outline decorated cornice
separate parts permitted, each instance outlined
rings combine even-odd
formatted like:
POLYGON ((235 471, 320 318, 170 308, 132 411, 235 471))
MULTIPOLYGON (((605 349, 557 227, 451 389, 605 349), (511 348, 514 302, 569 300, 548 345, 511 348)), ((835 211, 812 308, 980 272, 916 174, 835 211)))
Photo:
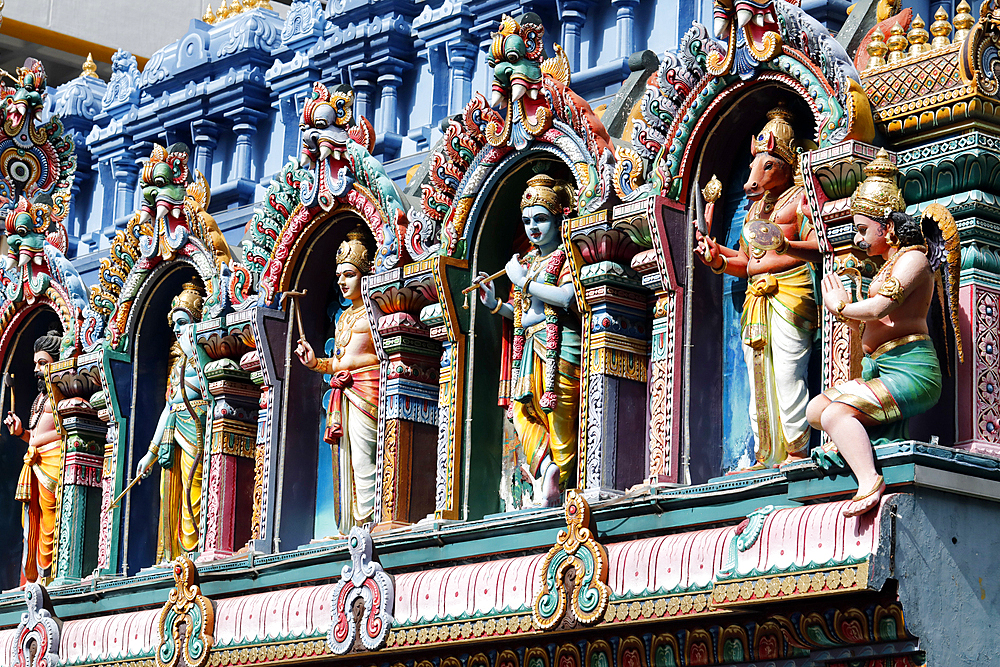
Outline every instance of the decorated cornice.
POLYGON ((401 196, 379 161, 370 154, 376 137, 370 124, 363 116, 354 121, 352 90, 343 87, 332 91, 317 81, 303 109, 301 157, 289 162, 272 181, 261 205, 256 208, 250 223, 250 239, 243 244, 244 263, 234 271, 231 293, 237 307, 249 305, 254 283, 258 281, 258 290, 263 303, 272 304, 287 281, 286 270, 294 263, 302 233, 315 222, 340 209, 352 211, 367 222, 377 244, 373 272, 380 273, 399 265, 400 259, 399 235, 406 222, 401 196))
POLYGON ((202 667, 208 660, 214 641, 215 614, 212 601, 203 595, 198 584, 198 573, 193 561, 183 556, 175 560, 172 565, 173 575, 176 582, 159 614, 157 626, 158 630, 158 642, 156 650, 156 667, 202 667))
MULTIPOLYGON (((897 496, 887 495, 875 515, 845 520, 840 514, 848 501, 754 511, 743 525, 705 529, 606 545, 607 599, 604 609, 594 620, 596 632, 665 621, 709 622, 732 609, 773 609, 776 602, 870 591, 882 582, 869 580, 870 562, 880 550, 879 536, 888 506, 897 496)), ((539 554, 395 574, 391 629, 386 638, 387 649, 453 648, 457 644, 473 647, 476 642, 524 640, 544 632, 533 619, 536 601, 542 592, 547 554, 539 554)), ((336 655, 327 640, 339 608, 330 606, 342 583, 300 587, 215 600, 216 624, 208 664, 276 663, 289 659, 323 661, 336 655)), ((61 652, 66 666, 132 661, 151 666, 160 635, 156 631, 157 612, 141 611, 64 622, 61 652)), ((574 535, 584 538, 575 554, 594 545, 580 531, 574 535)), ((901 623, 893 640, 905 637, 901 623)), ((561 543, 552 552, 567 553, 561 543)), ((582 527, 575 515, 572 526, 582 527)), ((578 569, 577 580, 587 572, 578 569)))
POLYGON ((24 595, 27 611, 23 614, 16 631, 14 645, 8 657, 12 667, 58 667, 60 663, 59 651, 60 643, 60 622, 53 614, 47 592, 43 586, 33 582, 25 584, 24 595))
POLYGON ((149 159, 143 165, 140 181, 142 204, 112 242, 112 251, 108 258, 102 258, 98 284, 91 288, 90 300, 94 311, 107 318, 109 342, 113 348, 122 344, 135 314, 131 308, 144 286, 146 277, 162 262, 182 259, 193 265, 205 283, 208 293, 205 304, 205 319, 219 316, 227 302, 228 274, 232 257, 228 245, 213 218, 207 211, 210 199, 210 188, 199 171, 191 181, 186 145, 178 144, 168 149, 155 144, 149 159))
MULTIPOLYGON (((995 0, 984 5, 979 19, 965 37, 948 44, 946 36, 943 45, 911 45, 905 36, 893 36, 897 41, 901 37, 902 55, 887 63, 880 57, 886 53, 886 42, 881 32, 868 48, 869 54, 875 53, 879 59, 873 58, 861 74, 861 82, 871 101, 875 118, 883 132, 892 137, 907 136, 927 131, 933 128, 956 124, 971 118, 994 122, 1000 99, 1000 82, 996 69, 996 54, 1000 41, 1000 9, 995 0)), ((874 30, 888 30, 890 21, 874 30)), ((899 46, 891 45, 890 52, 899 46)))

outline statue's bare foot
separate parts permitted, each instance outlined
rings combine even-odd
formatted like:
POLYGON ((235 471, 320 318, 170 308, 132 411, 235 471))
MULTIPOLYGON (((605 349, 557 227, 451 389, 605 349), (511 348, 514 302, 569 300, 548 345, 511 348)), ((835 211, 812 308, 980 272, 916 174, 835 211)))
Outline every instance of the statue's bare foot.
POLYGON ((880 499, 886 488, 883 476, 880 475, 876 477, 875 483, 872 489, 866 492, 859 491, 852 500, 850 504, 843 510, 844 517, 852 517, 862 515, 878 505, 880 499))
POLYGON ((555 507, 560 505, 559 474, 559 468, 554 464, 549 464, 544 473, 541 490, 542 492, 541 505, 547 507, 555 507))
POLYGON ((811 458, 807 449, 796 452, 789 452, 786 457, 777 467, 783 466, 802 461, 808 460, 811 458))

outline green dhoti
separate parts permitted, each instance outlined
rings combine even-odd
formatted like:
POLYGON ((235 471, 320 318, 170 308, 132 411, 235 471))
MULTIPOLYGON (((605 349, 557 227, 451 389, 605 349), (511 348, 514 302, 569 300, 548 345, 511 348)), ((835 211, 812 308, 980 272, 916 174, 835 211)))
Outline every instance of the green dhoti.
MULTIPOLYGON (((881 425, 902 422, 931 408, 939 401, 942 388, 941 372, 937 354, 929 337, 925 334, 914 334, 885 343, 862 360, 862 378, 844 382, 826 390, 823 394, 833 401, 849 405, 881 425)), ((904 429, 897 429, 893 432, 875 432, 873 436, 904 438, 904 429)))

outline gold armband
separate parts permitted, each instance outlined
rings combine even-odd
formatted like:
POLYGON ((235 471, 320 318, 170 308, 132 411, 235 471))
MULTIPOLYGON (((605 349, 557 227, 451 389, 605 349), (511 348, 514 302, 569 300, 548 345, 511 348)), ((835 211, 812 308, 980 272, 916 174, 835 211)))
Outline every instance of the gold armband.
POLYGON ((880 295, 888 297, 893 301, 899 303, 903 300, 904 293, 904 289, 898 279, 893 277, 888 277, 881 285, 877 293, 880 295))
POLYGON ((491 314, 497 314, 503 306, 504 302, 499 300, 500 299, 496 299, 497 303, 497 305, 493 308, 489 309, 491 314))

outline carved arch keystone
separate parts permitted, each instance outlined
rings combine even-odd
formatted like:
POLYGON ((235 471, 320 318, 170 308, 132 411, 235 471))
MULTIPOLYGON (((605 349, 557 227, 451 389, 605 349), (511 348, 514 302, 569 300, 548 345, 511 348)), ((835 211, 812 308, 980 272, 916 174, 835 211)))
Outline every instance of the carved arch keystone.
POLYGON ((590 527, 590 510, 588 502, 574 489, 567 493, 565 509, 567 530, 560 530, 555 544, 543 559, 540 569, 540 590, 533 603, 532 615, 536 626, 543 630, 553 629, 566 618, 568 608, 573 617, 567 622, 590 625, 603 617, 609 602, 611 590, 608 584, 608 556, 605 547, 596 541, 590 527), (570 568, 574 569, 574 577, 567 576, 570 568))

